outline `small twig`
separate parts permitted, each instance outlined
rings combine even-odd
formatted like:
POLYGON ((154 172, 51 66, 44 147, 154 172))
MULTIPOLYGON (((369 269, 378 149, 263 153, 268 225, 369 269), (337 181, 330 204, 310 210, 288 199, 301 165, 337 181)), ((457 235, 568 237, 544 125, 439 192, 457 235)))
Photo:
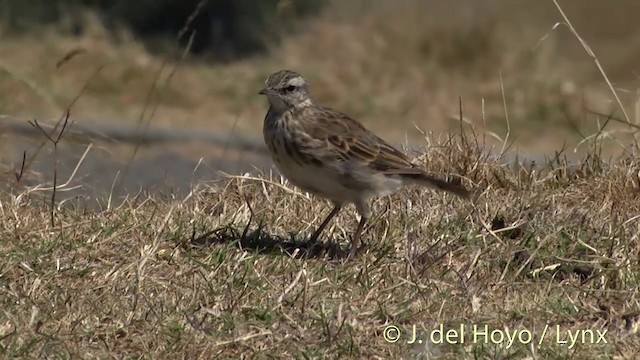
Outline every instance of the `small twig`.
POLYGON ((24 173, 25 166, 26 162, 26 150, 24 150, 23 153, 20 170, 20 172, 14 172, 14 174, 16 178, 17 183, 21 183, 20 182, 24 173))
POLYGON ((69 112, 66 112, 63 119, 62 128, 58 134, 57 135, 55 139, 54 139, 52 135, 56 130, 55 126, 54 128, 51 133, 52 134, 47 133, 35 119, 33 122, 30 122, 32 126, 36 127, 39 131, 40 130, 46 138, 56 146, 59 142, 66 128, 67 128, 69 116, 69 112))
POLYGON ((57 70, 58 69, 62 67, 62 66, 73 58, 88 51, 84 48, 74 48, 63 56, 60 60, 57 61, 55 66, 57 70))
POLYGON ((254 212, 249 200, 245 193, 244 195, 243 193, 243 197, 248 208, 250 213, 249 221, 244 229, 239 241, 240 241, 240 245, 242 245, 241 241, 245 239, 247 239, 248 232, 251 225, 252 221, 254 218, 254 212))
POLYGON ((460 132, 463 144, 467 147, 468 147, 468 143, 466 137, 464 133, 463 120, 463 107, 462 96, 459 96, 459 118, 460 132))
MULTIPOLYGON (((101 64, 103 65, 98 66, 78 93, 71 101, 67 107, 67 109, 53 127, 52 132, 53 133, 57 130, 60 125, 65 118, 65 116, 69 114, 71 109, 74 105, 79 99, 86 90, 91 82, 95 79, 104 68, 106 64, 101 64)), ((29 169, 35 160, 37 156, 45 145, 47 141, 43 141, 37 148, 33 154, 29 158, 26 162, 25 166, 25 170, 29 169)))
POLYGON ((62 123, 62 128, 54 138, 53 134, 56 132, 56 128, 53 129, 51 133, 47 133, 36 120, 29 123, 33 126, 40 130, 45 137, 53 144, 54 157, 53 180, 53 187, 51 196, 50 211, 50 216, 51 226, 54 227, 55 223, 55 205, 57 185, 57 178, 58 156, 58 145, 66 129, 69 122, 69 112, 68 109, 64 116, 64 119, 62 123))
POLYGON ((594 62, 600 73, 603 77, 614 97, 624 116, 625 120, 629 123, 631 123, 630 119, 626 112, 626 111, 613 86, 601 65, 598 59, 593 51, 590 47, 582 38, 577 32, 564 12, 561 7, 558 3, 557 0, 553 0, 554 3, 564 20, 564 23, 559 23, 554 25, 554 28, 561 24, 566 25, 576 38, 577 38, 584 49, 594 62))
POLYGON ((204 7, 208 2, 208 0, 201 0, 196 6, 194 10, 189 16, 186 21, 183 27, 179 32, 176 39, 180 40, 184 35, 190 29, 192 24, 195 19, 201 12, 204 7))
MULTIPOLYGON (((600 63, 599 60, 589 45, 582 38, 575 29, 570 21, 557 1, 558 0, 552 0, 565 22, 555 24, 553 29, 560 25, 565 25, 578 40, 588 55, 593 61, 607 85, 613 96, 624 117, 626 124, 631 126, 632 122, 616 91, 600 63)), ((634 134, 634 141, 637 148, 638 144, 636 134, 634 134)))
POLYGON ((107 211, 111 210, 112 202, 113 198, 114 190, 115 187, 120 174, 120 171, 118 170, 111 185, 110 191, 108 196, 107 205, 107 211))
POLYGON ((616 122, 623 123, 637 130, 640 130, 640 125, 639 125, 632 123, 627 123, 626 120, 615 117, 613 114, 605 114, 594 110, 588 109, 585 110, 589 113, 607 118, 607 121, 612 120, 616 122))
MULTIPOLYGON (((88 145, 83 154, 78 161, 71 174, 68 178, 65 183, 56 186, 56 191, 60 192, 65 187, 64 191, 67 191, 82 187, 81 185, 73 187, 69 187, 70 183, 72 182, 76 175, 79 168, 84 161, 88 153, 94 145, 92 143, 88 145)), ((53 187, 43 187, 43 185, 38 185, 29 190, 29 192, 38 191, 48 191, 53 190, 53 187)))
POLYGON ((263 183, 267 183, 278 187, 287 192, 294 195, 297 195, 304 198, 309 201, 308 197, 303 194, 305 193, 298 192, 281 184, 279 184, 273 181, 266 179, 244 175, 232 175, 221 171, 220 173, 226 178, 231 179, 237 179, 254 181, 263 183))
MULTIPOLYGON (((147 130, 161 101, 155 101, 154 95, 157 97, 160 79, 169 61, 164 60, 159 68, 147 93, 143 107, 137 122, 138 129, 143 128, 147 130), (148 109, 152 107, 150 111, 148 109)), ((177 35, 178 41, 190 28, 192 23, 208 1, 209 0, 201 0, 196 6, 194 10, 186 21, 184 26, 177 35)), ((120 178, 118 187, 122 186, 130 168, 142 144, 138 142, 135 146, 125 165, 120 178)), ((194 31, 190 36, 187 46, 183 52, 180 62, 185 59, 191 48, 195 35, 194 31)), ((177 70, 177 65, 175 65, 162 85, 162 89, 166 88, 169 84, 177 70)))
POLYGON ((507 132, 504 139, 501 150, 500 154, 500 158, 501 157, 505 154, 506 146, 508 142, 510 135, 511 132, 510 123, 508 112, 505 92, 503 80, 501 71, 499 74, 501 91, 506 122, 507 128, 507 132))

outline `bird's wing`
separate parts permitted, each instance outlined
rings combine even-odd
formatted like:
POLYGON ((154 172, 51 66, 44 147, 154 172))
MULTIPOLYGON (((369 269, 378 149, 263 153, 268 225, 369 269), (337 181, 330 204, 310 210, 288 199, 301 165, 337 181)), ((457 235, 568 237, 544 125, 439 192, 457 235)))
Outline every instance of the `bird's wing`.
POLYGON ((351 163, 355 162, 374 171, 392 174, 422 172, 411 163, 405 155, 368 130, 354 119, 345 114, 330 109, 317 107, 310 107, 305 110, 310 112, 298 118, 310 119, 306 121, 301 121, 300 125, 305 133, 318 145, 314 152, 328 159, 338 159, 351 163))
POLYGON ((364 168, 379 173, 390 175, 398 175, 403 178, 455 194, 467 199, 470 195, 468 190, 461 185, 436 178, 427 174, 422 170, 411 163, 405 155, 365 128, 358 122, 347 115, 325 108, 310 107, 306 111, 312 112, 298 116, 299 122, 297 126, 301 127, 306 139, 297 145, 307 158, 321 163, 336 164, 335 160, 340 160, 337 166, 347 173, 348 177, 342 180, 345 186, 363 189, 370 186, 369 182, 362 180, 360 170, 364 168))

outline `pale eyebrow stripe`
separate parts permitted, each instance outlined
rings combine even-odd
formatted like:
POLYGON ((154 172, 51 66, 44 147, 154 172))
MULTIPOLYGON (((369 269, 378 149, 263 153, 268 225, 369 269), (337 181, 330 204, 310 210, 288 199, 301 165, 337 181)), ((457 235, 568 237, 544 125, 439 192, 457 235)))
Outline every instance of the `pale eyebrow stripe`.
POLYGON ((306 83, 304 79, 300 76, 298 76, 293 78, 287 83, 290 85, 297 86, 301 86, 305 84, 306 83))

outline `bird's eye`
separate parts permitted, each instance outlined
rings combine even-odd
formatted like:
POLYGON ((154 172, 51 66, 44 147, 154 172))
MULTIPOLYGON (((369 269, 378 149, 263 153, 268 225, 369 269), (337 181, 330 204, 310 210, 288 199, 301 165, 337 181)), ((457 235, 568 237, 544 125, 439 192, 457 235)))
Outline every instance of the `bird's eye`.
POLYGON ((287 86, 284 90, 287 92, 293 92, 291 91, 295 90, 296 87, 294 85, 291 85, 287 86))

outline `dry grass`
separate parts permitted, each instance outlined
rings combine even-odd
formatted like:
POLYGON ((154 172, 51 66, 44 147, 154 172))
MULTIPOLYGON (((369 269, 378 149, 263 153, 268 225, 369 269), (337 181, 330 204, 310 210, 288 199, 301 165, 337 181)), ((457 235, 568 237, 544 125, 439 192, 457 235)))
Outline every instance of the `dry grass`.
MULTIPOLYGON (((640 281, 639 162, 628 160, 606 164, 593 157, 572 168, 557 162, 543 170, 513 169, 460 142, 429 139, 432 144, 427 153, 416 159, 432 171, 464 175, 468 184, 485 190, 473 204, 426 190, 411 188, 375 203, 375 216, 364 235, 370 249, 356 260, 348 263, 336 256, 335 245, 307 250, 304 240, 328 209, 326 204, 290 188, 280 177, 264 175, 257 178, 237 177, 198 188, 186 199, 132 197, 120 206, 98 211, 77 210, 70 203, 56 211, 54 227, 50 226, 47 200, 36 195, 1 194, 0 201, 1 226, 0 231, 0 302, 0 352, 4 357, 53 358, 250 358, 408 358, 429 353, 451 358, 595 358, 635 358, 640 344, 636 331, 640 310, 637 291, 640 281), (476 325, 504 331, 532 331, 533 345, 473 342, 469 331, 464 345, 407 344, 407 337, 392 345, 383 338, 384 329, 391 324, 408 333, 414 325, 424 339, 442 323, 445 330, 476 325), (563 331, 605 331, 607 344, 581 343, 572 348, 557 343, 556 325, 563 331), (546 324, 551 327, 539 345, 546 324)), ((340 215, 323 240, 346 247, 355 221, 352 211, 340 215)))
MULTIPOLYGON (((471 203, 415 187, 374 203, 374 217, 363 235, 369 249, 355 261, 345 262, 338 247, 346 248, 355 223, 352 208, 338 216, 323 238, 324 246, 309 248, 305 240, 329 209, 326 203, 295 190, 277 175, 233 176, 221 182, 197 185, 188 197, 131 195, 123 202, 101 197, 92 211, 68 201, 50 208, 50 193, 26 189, 25 181, 0 193, 0 355, 6 358, 517 358, 553 359, 634 358, 639 357, 640 283, 640 163, 634 152, 607 162, 602 155, 606 131, 582 144, 583 160, 568 165, 562 154, 542 167, 517 166, 489 154, 492 146, 484 143, 484 125, 504 127, 507 114, 515 134, 550 134, 559 127, 559 108, 572 117, 584 110, 576 104, 577 88, 607 103, 606 87, 589 83, 566 87, 550 39, 533 53, 508 37, 524 35, 503 30, 505 25, 472 18, 459 33, 434 20, 434 28, 421 29, 425 20, 443 18, 447 6, 430 14, 409 0, 406 7, 391 7, 385 1, 374 1, 372 12, 363 12, 356 1, 330 11, 268 57, 229 65, 181 64, 170 82, 171 66, 163 68, 157 87, 153 87, 163 63, 134 45, 116 46, 105 36, 77 40, 50 33, 44 42, 28 37, 3 44, 1 91, 14 96, 2 105, 2 112, 24 109, 60 114, 105 59, 108 64, 72 107, 76 118, 98 113, 125 121, 136 121, 152 93, 155 124, 229 128, 237 121, 239 131, 251 132, 265 108, 253 91, 274 67, 294 67, 307 74, 317 86, 318 98, 367 121, 372 128, 393 138, 412 121, 432 130, 451 127, 443 119, 458 112, 457 96, 487 99, 484 119, 478 106, 464 111, 471 124, 464 137, 449 139, 420 134, 426 147, 415 160, 434 173, 458 174, 480 195, 471 203), (531 343, 495 343, 482 337, 473 340, 473 325, 531 337, 531 343), (442 324, 445 331, 466 326, 464 344, 434 344, 428 336, 442 324), (89 50, 56 71, 54 62, 79 44, 89 50), (383 335, 393 325, 403 333, 398 341, 390 344, 383 335), (317 60, 326 48, 339 50, 320 64, 317 60), (565 343, 571 334, 587 334, 571 347, 565 343), (407 345, 414 326, 422 342, 407 345), (537 111, 542 125, 526 125, 537 111), (607 343, 593 343, 603 331, 607 343), (401 127, 387 119, 405 118, 401 127)), ((543 148, 554 142, 545 138, 536 145, 543 148)), ((13 176, 8 168, 2 176, 13 176)))

